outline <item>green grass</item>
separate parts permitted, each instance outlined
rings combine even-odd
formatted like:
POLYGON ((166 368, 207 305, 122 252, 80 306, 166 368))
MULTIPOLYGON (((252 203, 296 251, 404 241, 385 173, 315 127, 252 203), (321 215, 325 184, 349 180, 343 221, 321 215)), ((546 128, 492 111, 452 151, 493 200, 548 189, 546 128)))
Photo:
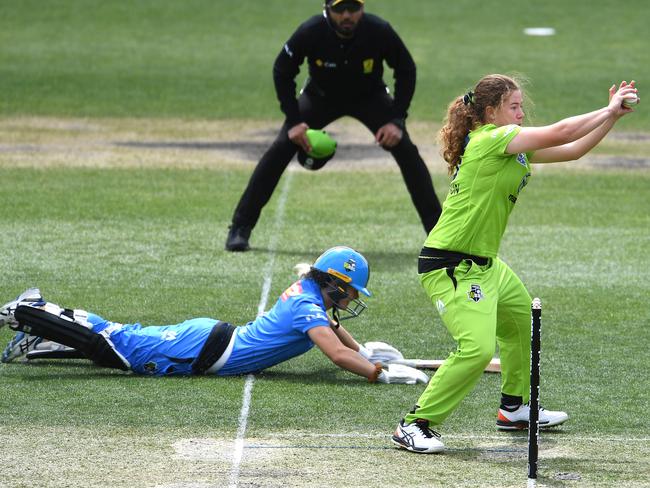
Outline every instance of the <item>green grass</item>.
MULTIPOLYGON (((414 357, 444 357, 455 346, 419 286, 415 269, 417 251, 425 237, 397 172, 293 172, 288 180, 284 218, 276 225, 282 182, 253 235, 253 252, 235 255, 222 251, 227 223, 249 171, 193 170, 0 169, 3 231, 0 235, 1 297, 9 299, 29 286, 39 285, 47 298, 63 305, 89 309, 116 321, 167 324, 195 316, 212 316, 241 324, 255 316, 270 258, 269 246, 275 245, 269 306, 292 280, 292 266, 340 242, 360 249, 371 262, 369 310, 347 325, 359 340, 386 340, 414 357)), ((650 258, 642 250, 648 246, 648 172, 571 172, 563 168, 537 173, 519 200, 502 248, 502 256, 521 275, 532 294, 543 297, 542 403, 569 411, 572 419, 556 433, 543 435, 540 473, 546 486, 566 486, 556 479, 558 473, 578 473, 582 481, 572 481, 569 486, 646 486, 647 456, 648 361, 643 337, 650 323, 646 311, 650 258)), ((140 378, 75 362, 1 365, 0 450, 7 486, 22 486, 30 479, 43 486, 131 486, 134 479, 149 487, 171 482, 225 484, 231 464, 229 454, 238 425, 244 378, 140 378), (68 455, 92 466, 99 449, 109 475, 66 465, 68 455), (176 452, 178 444, 198 446, 209 443, 202 457, 188 461, 176 452), (25 475, 26 460, 34 458, 49 468, 25 475), (117 454, 127 445, 128 461, 117 454)), ((254 387, 240 481, 243 485, 279 486, 278 475, 294 486, 357 486, 362 475, 373 485, 415 486, 430 478, 434 486, 520 486, 525 476, 525 436, 497 434, 493 426, 500 376, 487 374, 441 429, 451 450, 443 456, 414 457, 390 449, 387 437, 397 420, 413 406, 422 388, 403 385, 369 385, 362 379, 338 369, 316 350, 258 375, 254 387), (408 468, 409 476, 394 472, 396 464, 408 468), (351 437, 322 437, 355 432, 351 437)), ((436 187, 445 188, 446 178, 436 175, 436 187)), ((12 334, 3 328, 0 343, 5 344, 12 334)))
MULTIPOLYGON (((48 299, 66 306, 85 308, 117 321, 167 324, 198 316, 218 317, 240 325, 256 316, 265 275, 272 277, 268 307, 290 282, 294 263, 312 260, 325 248, 343 243, 361 250, 371 262, 369 311, 347 325, 358 340, 385 340, 413 357, 445 357, 455 346, 417 282, 415 258, 425 236, 397 170, 298 172, 286 174, 253 234, 251 253, 231 254, 221 250, 232 212, 251 170, 191 151, 179 155, 178 164, 196 161, 203 169, 161 169, 154 160, 173 167, 173 155, 124 153, 113 148, 115 140, 212 140, 203 127, 157 124, 156 119, 224 119, 245 127, 247 119, 281 119, 271 80, 272 61, 297 24, 320 10, 320 2, 281 0, 231 2, 207 0, 170 1, 0 0, 0 116, 8 121, 0 149, 0 301, 12 298, 29 286, 39 285, 48 299), (88 139, 58 138, 61 117, 88 139), (31 115, 57 118, 30 128, 10 122, 31 115), (107 169, 65 169, 67 161, 107 164, 107 169), (119 136, 92 120, 116 116, 119 136), (112 167, 131 160, 149 169, 116 169, 112 167), (132 117, 145 118, 146 131, 134 130, 132 117), (283 215, 279 213, 284 184, 287 190, 283 215), (32 161, 32 169, 14 167, 32 161)), ((540 477, 542 487, 650 486, 647 356, 650 222, 649 172, 622 169, 576 170, 564 165, 537 173, 518 202, 500 253, 544 304, 541 401, 549 407, 566 409, 572 418, 564 427, 542 436, 540 477)), ((183 487, 231 486, 232 453, 239 422, 245 378, 141 378, 76 361, 0 365, 0 486, 183 487)), ((488 487, 524 486, 526 436, 496 433, 494 426, 500 376, 488 374, 440 429, 450 450, 443 456, 416 456, 391 449, 388 438, 396 422, 416 402, 422 386, 374 385, 336 368, 317 350, 256 375, 238 486, 385 486, 488 487)), ((412 120, 440 121, 449 100, 488 72, 520 72, 530 79, 528 90, 536 103, 533 123, 544 123, 602 106, 611 83, 635 78, 642 94, 650 69, 647 59, 645 1, 521 1, 507 9, 495 2, 443 2, 371 0, 366 9, 391 21, 418 63, 418 86, 410 111, 412 120), (548 38, 525 37, 523 28, 553 26, 558 35, 548 38)), ((611 139, 596 151, 614 157, 648 158, 644 140, 611 139)), ((650 113, 641 105, 635 115, 623 119, 616 130, 650 131, 650 113)), ((441 198, 448 179, 433 175, 441 198)), ((1 329, 0 348, 11 338, 10 330, 1 329)))
MULTIPOLYGON (((301 0, 278 0, 235 2, 204 0, 173 1, 165 0, 124 2, 91 0, 1 1, 0 10, 0 115, 131 116, 201 118, 281 118, 271 79, 272 61, 295 28, 306 18, 319 12, 320 3, 301 0)), ((601 0, 522 2, 507 9, 493 2, 458 1, 444 2, 373 0, 366 9, 390 20, 410 48, 418 66, 418 85, 411 109, 412 119, 440 120, 449 101, 472 85, 480 76, 492 72, 520 72, 530 79, 529 91, 536 103, 534 123, 544 123, 604 105, 609 85, 622 79, 637 79, 643 97, 643 85, 650 76, 650 65, 647 61, 645 0, 617 3, 601 0), (541 38, 523 36, 524 27, 554 26, 557 36, 541 38)), ((641 107, 638 114, 620 123, 625 129, 650 129, 650 113, 641 107)), ((386 73, 386 82, 392 82, 392 74, 386 73)))

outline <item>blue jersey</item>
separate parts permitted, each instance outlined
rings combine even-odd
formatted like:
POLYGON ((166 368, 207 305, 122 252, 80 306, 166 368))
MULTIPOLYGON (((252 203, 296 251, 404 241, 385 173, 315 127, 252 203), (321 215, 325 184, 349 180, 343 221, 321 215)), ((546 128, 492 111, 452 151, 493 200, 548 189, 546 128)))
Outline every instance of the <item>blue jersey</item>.
POLYGON ((313 280, 302 280, 295 283, 282 294, 272 309, 251 322, 235 330, 235 340, 231 356, 222 368, 218 371, 216 375, 235 375, 260 371, 304 353, 314 346, 307 333, 311 328, 319 326, 329 326, 329 321, 318 285, 313 280))
MULTIPOLYGON (((330 326, 318 285, 311 280, 302 280, 295 283, 282 294, 272 309, 246 325, 236 328, 233 337, 234 343, 228 360, 216 374, 221 375, 235 375, 257 372, 304 353, 314 346, 307 334, 308 330, 317 326, 330 326)), ((199 354, 217 320, 209 318, 196 318, 174 325, 144 327, 139 323, 123 325, 109 321, 90 313, 87 320, 93 325, 93 332, 101 333, 108 338, 116 352, 124 358, 135 373, 153 375, 192 375, 192 364, 199 354)))
POLYGON ((93 332, 102 332, 111 342, 116 352, 129 362, 131 370, 139 374, 156 375, 192 375, 192 363, 198 356, 204 344, 217 321, 209 318, 199 318, 188 320, 176 325, 158 326, 151 326, 143 327, 140 323, 122 325, 107 321, 96 315, 90 313, 87 320, 93 324, 93 332))

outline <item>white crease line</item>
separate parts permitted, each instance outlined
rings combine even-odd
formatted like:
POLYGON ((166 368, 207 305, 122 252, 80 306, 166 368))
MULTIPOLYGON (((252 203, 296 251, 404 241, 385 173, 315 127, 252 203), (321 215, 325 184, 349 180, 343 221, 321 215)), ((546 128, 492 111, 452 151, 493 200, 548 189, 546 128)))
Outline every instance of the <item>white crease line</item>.
MULTIPOLYGON (((265 269, 260 302, 258 306, 258 316, 262 315, 265 311, 268 301, 271 286, 275 257, 275 253, 277 245, 279 232, 284 220, 285 206, 289 189, 293 174, 289 172, 286 176, 277 207, 273 230, 269 244, 269 248, 270 258, 265 269)), ((233 457, 233 463, 230 474, 229 481, 229 488, 237 488, 244 448, 244 442, 252 395, 252 391, 255 379, 254 375, 248 374, 246 380, 244 390, 237 434, 236 436, 233 457)))
MULTIPOLYGON (((355 438, 378 439, 386 439, 390 437, 390 433, 384 434, 344 433, 337 434, 333 433, 301 433, 279 433, 266 437, 270 440, 277 438, 355 438)), ((527 442, 527 436, 521 435, 512 435, 505 433, 502 436, 494 435, 458 434, 447 434, 442 437, 446 439, 488 440, 511 441, 518 441, 527 442)), ((645 443, 650 442, 650 438, 646 437, 625 437, 575 436, 567 433, 563 439, 591 442, 599 441, 614 442, 636 442, 645 443)), ((548 435, 553 435, 553 431, 549 431, 548 435)), ((544 430, 542 430, 540 435, 544 436, 544 430)))

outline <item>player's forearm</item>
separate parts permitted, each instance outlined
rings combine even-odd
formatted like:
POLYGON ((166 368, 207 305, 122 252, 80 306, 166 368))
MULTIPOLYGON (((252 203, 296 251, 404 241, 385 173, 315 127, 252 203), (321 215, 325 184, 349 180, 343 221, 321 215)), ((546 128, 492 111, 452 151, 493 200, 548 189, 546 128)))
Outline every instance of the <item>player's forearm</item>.
POLYGON ((573 155, 572 160, 577 160, 589 152, 604 138, 614 125, 617 120, 613 118, 609 118, 597 128, 572 144, 573 155))
POLYGON ((535 152, 532 158, 532 163, 549 163, 569 161, 573 161, 579 159, 586 154, 598 144, 612 128, 617 119, 613 118, 609 118, 600 126, 575 142, 556 147, 553 147, 535 152))
POLYGON ((558 139, 557 145, 565 144, 577 141, 598 128, 609 120, 614 121, 614 115, 612 111, 609 107, 605 107, 589 113, 571 117, 562 120, 550 126, 556 134, 558 139))
POLYGON ((415 91, 416 79, 415 67, 412 71, 396 72, 394 101, 392 110, 393 112, 394 119, 405 120, 408 114, 408 109, 415 91))
POLYGON ((374 377, 376 369, 374 365, 362 357, 357 353, 350 349, 346 348, 347 349, 339 351, 334 355, 329 358, 338 366, 350 372, 369 379, 374 377))
POLYGON ((335 333, 341 342, 347 347, 355 351, 359 351, 359 345, 355 339, 351 335, 348 331, 341 326, 333 329, 335 333))
POLYGON ((281 110, 285 114, 289 127, 293 126, 302 121, 300 115, 298 103, 296 96, 296 87, 295 78, 296 74, 279 69, 275 66, 273 73, 273 77, 277 98, 280 103, 281 110))

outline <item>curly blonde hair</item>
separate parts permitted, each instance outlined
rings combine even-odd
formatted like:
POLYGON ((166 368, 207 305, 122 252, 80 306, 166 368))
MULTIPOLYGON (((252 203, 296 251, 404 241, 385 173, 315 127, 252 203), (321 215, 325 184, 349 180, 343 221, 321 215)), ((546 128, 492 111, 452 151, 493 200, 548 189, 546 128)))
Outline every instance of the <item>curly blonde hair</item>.
POLYGON ((453 175, 460 163, 464 148, 465 140, 470 131, 486 123, 485 116, 487 107, 493 107, 498 108, 513 91, 520 90, 520 82, 509 76, 498 74, 490 74, 479 80, 474 89, 456 98, 449 104, 444 124, 438 135, 438 140, 441 147, 441 154, 448 165, 448 174, 453 175))

